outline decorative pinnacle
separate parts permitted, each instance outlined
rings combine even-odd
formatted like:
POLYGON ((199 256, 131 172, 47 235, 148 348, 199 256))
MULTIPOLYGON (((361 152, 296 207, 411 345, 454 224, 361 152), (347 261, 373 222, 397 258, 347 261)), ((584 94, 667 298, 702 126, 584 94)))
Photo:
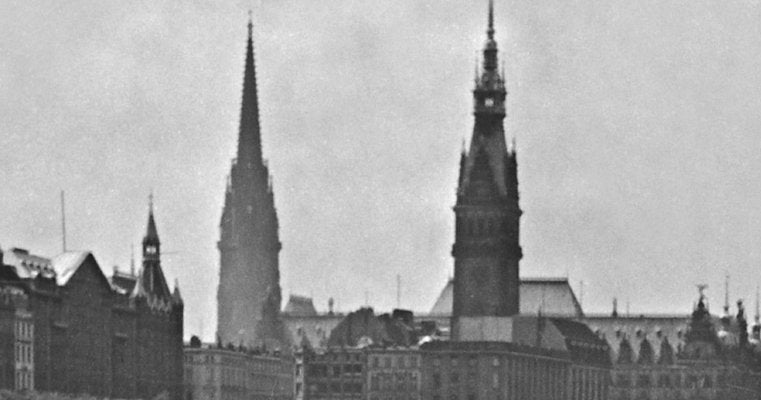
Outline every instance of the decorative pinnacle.
POLYGON ((493 0, 489 0, 488 24, 488 28, 487 33, 489 39, 493 39, 494 35, 494 25, 493 4, 493 0))
POLYGON ((151 189, 148 197, 149 201, 149 210, 150 214, 153 214, 153 198, 154 198, 152 189, 151 189))

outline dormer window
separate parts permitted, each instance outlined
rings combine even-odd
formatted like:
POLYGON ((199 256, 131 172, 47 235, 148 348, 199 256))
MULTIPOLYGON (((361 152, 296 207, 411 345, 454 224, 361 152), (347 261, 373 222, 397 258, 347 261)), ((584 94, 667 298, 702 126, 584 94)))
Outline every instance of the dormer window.
POLYGON ((490 107, 494 105, 494 99, 490 97, 486 97, 484 102, 485 106, 490 107))

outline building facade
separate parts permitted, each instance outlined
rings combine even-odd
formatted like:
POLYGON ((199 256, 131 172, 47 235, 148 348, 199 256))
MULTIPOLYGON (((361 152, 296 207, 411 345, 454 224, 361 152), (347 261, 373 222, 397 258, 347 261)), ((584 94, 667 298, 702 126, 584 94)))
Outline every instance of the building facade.
MULTIPOLYGON (((490 2, 486 45, 483 50, 483 64, 473 92, 475 122, 468 151, 461 154, 460 166, 455 213, 455 242, 452 249, 454 260, 454 276, 452 321, 462 317, 495 316, 511 316, 519 313, 519 261, 523 257, 519 241, 519 232, 521 211, 518 202, 517 164, 515 148, 508 150, 503 124, 506 113, 505 108, 506 90, 504 76, 498 72, 497 44, 494 38, 493 7, 490 2)), ((458 339, 457 323, 453 323, 452 338, 458 339)))
POLYGON ((34 255, 23 249, 14 249, 4 254, 2 275, 28 295, 28 307, 33 331, 21 332, 23 340, 33 343, 33 388, 37 391, 124 398, 152 398, 160 394, 177 400, 182 398, 182 367, 183 303, 177 288, 170 292, 160 265, 160 246, 152 209, 149 214, 147 233, 143 242, 143 264, 137 276, 130 275, 108 280, 91 252, 67 252, 50 259, 34 255))
POLYGON ((584 399, 607 400, 609 370, 603 360, 580 362, 570 352, 526 346, 503 342, 442 342, 429 342, 421 346, 422 362, 422 380, 421 399, 428 400, 530 399, 543 400, 577 400, 584 399))
POLYGON ((702 292, 691 316, 683 318, 676 335, 676 339, 669 339, 670 335, 660 331, 654 334, 639 329, 633 336, 619 328, 617 350, 611 353, 613 359, 611 400, 646 399, 652 400, 693 399, 715 400, 726 399, 761 399, 761 367, 758 349, 749 339, 742 302, 738 303, 738 313, 734 318, 728 314, 729 305, 725 305, 725 315, 720 318, 711 316, 702 292))
MULTIPOLYGON (((29 308, 29 296, 20 285, 15 285, 0 279, 0 387, 16 391, 34 390, 34 320, 29 308)), ((3 261, 0 257, 0 267, 3 261)))
POLYGON ((421 358, 419 349, 415 346, 406 348, 402 347, 376 348, 370 347, 366 349, 366 369, 365 394, 364 399, 369 400, 418 400, 420 395, 422 380, 420 372, 421 358))
POLYGON ((260 354, 237 348, 225 348, 209 345, 185 347, 185 400, 286 400, 293 399, 293 378, 294 366, 292 358, 271 354, 260 354))
POLYGON ((294 391, 296 400, 330 400, 334 399, 359 400, 364 398, 365 391, 367 354, 362 348, 335 348, 313 349, 306 347, 296 351, 295 356, 294 391))
POLYGON ((220 278, 217 297, 218 307, 217 334, 221 342, 250 347, 258 347, 289 349, 289 337, 279 317, 281 294, 279 279, 279 254, 281 247, 278 234, 278 220, 275 207, 271 176, 262 154, 258 99, 252 37, 253 23, 249 22, 237 156, 233 161, 225 193, 225 200, 220 225, 220 238, 218 245, 220 256, 220 278))

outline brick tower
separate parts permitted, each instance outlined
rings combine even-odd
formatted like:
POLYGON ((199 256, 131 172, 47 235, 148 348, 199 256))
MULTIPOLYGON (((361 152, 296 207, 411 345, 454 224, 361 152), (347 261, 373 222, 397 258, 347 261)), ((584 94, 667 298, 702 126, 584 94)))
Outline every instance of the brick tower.
POLYGON ((237 158, 233 161, 226 189, 224 206, 220 226, 221 234, 218 246, 220 253, 220 278, 217 297, 218 303, 218 316, 217 335, 221 342, 252 347, 285 348, 283 326, 279 319, 279 309, 281 302, 281 289, 279 283, 279 253, 281 246, 278 235, 278 222, 270 176, 266 162, 262 156, 257 89, 252 38, 252 24, 249 20, 237 158))
POLYGON ((506 114, 505 107, 506 92, 504 74, 498 71, 497 44, 494 39, 493 4, 489 2, 487 38, 483 51, 483 62, 481 70, 477 72, 473 93, 475 122, 469 149, 461 154, 457 199, 455 207, 455 241, 452 252, 455 262, 453 304, 453 338, 457 338, 457 319, 461 317, 504 317, 519 313, 519 262, 522 256, 519 240, 520 215, 515 146, 507 147, 503 123, 506 114))

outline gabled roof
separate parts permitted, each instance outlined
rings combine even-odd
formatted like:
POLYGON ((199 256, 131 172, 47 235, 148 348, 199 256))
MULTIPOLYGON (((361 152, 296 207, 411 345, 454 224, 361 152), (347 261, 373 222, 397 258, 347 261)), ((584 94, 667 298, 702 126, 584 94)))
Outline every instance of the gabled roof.
MULTIPOLYGON (((87 251, 73 251, 65 252, 56 256, 51 259, 32 254, 23 249, 14 248, 4 254, 4 263, 8 265, 18 275, 19 279, 34 279, 38 276, 54 278, 58 286, 65 286, 87 258, 92 256, 91 252, 87 251)), ((103 274, 98 265, 99 273, 103 274)))
POLYGON ((68 252, 65 252, 53 258, 51 262, 52 267, 56 274, 56 283, 60 286, 65 286, 78 269, 83 263, 87 257, 92 255, 89 251, 72 251, 68 252))

